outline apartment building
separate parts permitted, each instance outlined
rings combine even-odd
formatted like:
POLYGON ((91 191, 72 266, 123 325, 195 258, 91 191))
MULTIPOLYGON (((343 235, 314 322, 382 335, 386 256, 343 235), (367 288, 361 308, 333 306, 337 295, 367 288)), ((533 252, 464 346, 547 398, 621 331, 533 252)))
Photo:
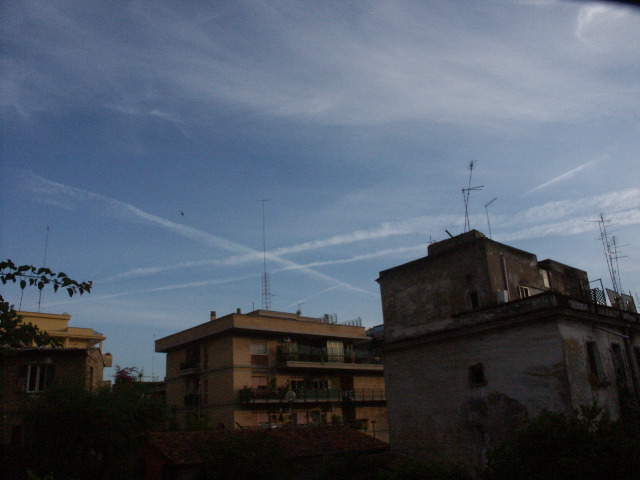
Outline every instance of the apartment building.
POLYGON ((218 319, 213 311, 208 322, 157 340, 155 346, 157 352, 166 353, 166 401, 169 406, 176 407, 182 427, 188 429, 190 418, 204 419, 211 427, 228 429, 254 427, 276 428, 290 422, 300 426, 341 423, 353 425, 384 440, 388 429, 386 419, 386 402, 382 363, 371 351, 372 340, 360 325, 338 324, 333 316, 326 315, 321 318, 306 317, 299 314, 260 310, 244 314, 238 311, 218 319))
POLYGON ((620 418, 640 401, 640 318, 631 299, 607 307, 602 289, 593 289, 586 272, 551 260, 538 261, 535 255, 491 240, 478 231, 471 231, 428 246, 428 256, 381 272, 378 280, 381 290, 384 324, 384 345, 381 352, 385 368, 391 450, 412 456, 481 466, 486 462, 487 452, 501 441, 509 438, 530 419, 545 409, 572 414, 581 406, 596 403, 613 419, 620 418))
POLYGON ((94 390, 103 386, 103 369, 112 365, 112 354, 102 352, 102 345, 106 337, 90 328, 74 327, 67 326, 72 315, 29 312, 17 312, 23 322, 33 324, 61 342, 62 347, 29 347, 5 349, 5 354, 0 355, 0 445, 20 443, 22 435, 22 412, 29 399, 41 394, 51 383, 54 379, 74 379, 81 382, 87 389, 94 390))

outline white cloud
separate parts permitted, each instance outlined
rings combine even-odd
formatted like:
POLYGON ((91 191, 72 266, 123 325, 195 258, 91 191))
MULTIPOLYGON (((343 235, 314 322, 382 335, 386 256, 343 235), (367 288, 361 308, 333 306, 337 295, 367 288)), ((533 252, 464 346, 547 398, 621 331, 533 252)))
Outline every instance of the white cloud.
MULTIPOLYGON (((108 10, 71 5, 41 9, 41 2, 26 2, 28 7, 10 9, 3 36, 41 51, 41 63, 19 58, 6 71, 8 101, 24 112, 37 108, 64 108, 65 103, 73 104, 89 88, 126 111, 162 112, 162 117, 179 125, 183 106, 200 107, 199 121, 216 103, 266 114, 326 124, 372 125, 411 120, 473 125, 480 121, 508 126, 508 122, 574 121, 606 111, 635 112, 640 106, 637 84, 628 82, 626 92, 592 76, 575 60, 572 49, 541 50, 519 37, 530 25, 515 15, 511 29, 501 25, 483 32, 462 9, 395 2, 369 1, 341 10, 340 3, 284 2, 227 6, 200 6, 199 11, 188 13, 176 5, 158 4, 146 6, 109 5, 108 10), (29 20, 39 26, 26 37, 20 26, 29 20), (243 18, 242 29, 228 28, 238 18, 243 18), (109 24, 116 30, 128 25, 128 33, 109 31, 109 24), (82 84, 70 78, 83 78, 82 84), (104 14, 112 21, 104 23, 104 14)), ((577 28, 581 39, 603 14, 612 17, 611 8, 595 6, 581 9, 577 28)), ((566 42, 561 24, 545 33, 545 45, 553 39, 566 42)), ((487 20, 481 4, 472 10, 481 20, 487 20)), ((616 29, 607 28, 607 35, 616 37, 616 29)), ((506 5, 517 10, 527 6, 506 5)))

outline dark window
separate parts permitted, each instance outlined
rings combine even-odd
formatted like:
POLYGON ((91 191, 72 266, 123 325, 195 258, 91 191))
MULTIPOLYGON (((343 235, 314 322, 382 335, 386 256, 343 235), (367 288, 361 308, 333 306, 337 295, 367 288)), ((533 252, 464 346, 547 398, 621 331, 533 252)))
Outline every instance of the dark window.
POLYGON ((628 384, 628 379, 624 357, 622 349, 619 344, 611 344, 612 359, 616 376, 616 380, 619 387, 626 387, 628 384))
POLYGON ((472 309, 476 309, 480 307, 480 304, 478 292, 474 291, 473 291, 469 293, 469 298, 471 306, 472 309))
POLYGON ((634 347, 634 352, 637 370, 638 370, 638 375, 640 375, 640 347, 634 347))
POLYGON ((32 364, 27 366, 26 371, 27 376, 26 383, 26 392, 42 392, 51 380, 52 374, 52 370, 51 365, 45 364, 32 364))
POLYGON ((482 363, 478 363, 469 367, 469 381, 471 386, 481 386, 487 384, 487 380, 485 374, 484 366, 482 363))
POLYGON ((600 356, 599 351, 595 342, 587 342, 586 344, 588 360, 589 368, 590 373, 596 380, 602 378, 602 370, 600 356))

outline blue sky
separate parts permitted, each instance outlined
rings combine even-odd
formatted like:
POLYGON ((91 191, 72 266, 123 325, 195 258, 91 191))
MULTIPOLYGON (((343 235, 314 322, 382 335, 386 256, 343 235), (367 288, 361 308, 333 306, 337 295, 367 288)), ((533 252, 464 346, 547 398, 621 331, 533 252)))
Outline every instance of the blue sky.
MULTIPOLYGON (((360 316, 367 327, 382 323, 377 272, 425 255, 427 244, 464 231, 463 187, 467 186, 470 160, 475 162, 472 185, 485 187, 470 194, 470 226, 488 234, 485 211, 489 211, 493 239, 582 269, 610 286, 596 220, 603 212, 620 246, 620 280, 625 291, 640 292, 640 171, 640 11, 616 4, 547 0, 475 1, 353 1, 105 2, 8 0, 2 3, 0 97, 2 126, 0 193, 0 256, 22 263, 42 264, 48 225, 47 266, 95 284, 91 295, 71 299, 45 292, 41 311, 72 313, 72 326, 91 326, 106 335, 105 349, 113 353, 116 365, 141 367, 146 375, 164 376, 164 355, 152 355, 155 339, 206 321, 212 309, 220 315, 262 307, 263 199, 272 309, 316 316, 335 312, 341 322, 360 316)), ((37 291, 25 291, 21 308, 37 311, 37 291)), ((7 287, 2 293, 18 306, 21 294, 7 287)))

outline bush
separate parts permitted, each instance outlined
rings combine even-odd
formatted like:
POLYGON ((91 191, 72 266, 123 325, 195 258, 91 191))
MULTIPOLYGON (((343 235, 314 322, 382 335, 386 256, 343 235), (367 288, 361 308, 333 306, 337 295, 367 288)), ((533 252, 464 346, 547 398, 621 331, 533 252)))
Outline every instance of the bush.
POLYGON ((601 480, 609 478, 619 480, 636 480, 640 471, 640 424, 636 418, 630 418, 623 421, 612 422, 595 407, 583 407, 578 416, 568 416, 564 414, 545 411, 536 418, 511 441, 505 443, 499 447, 490 455, 488 467, 483 475, 486 480, 529 480, 578 478, 582 480, 601 480))

